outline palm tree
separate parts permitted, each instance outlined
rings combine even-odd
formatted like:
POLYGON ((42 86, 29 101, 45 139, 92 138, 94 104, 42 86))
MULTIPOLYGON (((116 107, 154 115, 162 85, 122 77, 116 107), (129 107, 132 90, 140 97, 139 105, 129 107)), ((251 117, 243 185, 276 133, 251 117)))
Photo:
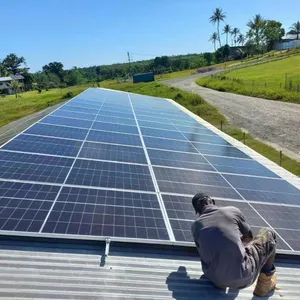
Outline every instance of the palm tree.
POLYGON ((241 31, 237 28, 233 28, 233 30, 231 32, 231 36, 233 36, 234 40, 234 44, 236 47, 237 40, 237 36, 240 32, 241 31))
POLYGON ((217 8, 213 11, 213 15, 209 19, 211 23, 216 24, 217 24, 217 31, 219 43, 220 48, 221 46, 220 33, 219 29, 219 25, 220 21, 225 21, 223 20, 227 17, 226 16, 223 12, 221 8, 217 8))
POLYGON ((241 32, 237 38, 237 42, 243 46, 246 40, 245 36, 244 36, 241 32))
POLYGON ((9 84, 9 86, 14 92, 17 99, 18 95, 21 86, 18 80, 12 80, 9 84))
POLYGON ((223 33, 221 34, 226 34, 226 43, 228 46, 228 36, 231 31, 231 28, 229 24, 226 24, 223 29, 223 33))
POLYGON ((251 31, 253 32, 249 35, 254 35, 256 47, 257 51, 258 50, 261 39, 261 33, 264 26, 265 22, 261 15, 260 14, 256 14, 253 18, 253 20, 249 20, 249 21, 247 24, 247 25, 250 29, 250 33, 251 31))
POLYGON ((214 44, 214 50, 216 53, 216 42, 218 39, 218 35, 215 31, 211 36, 209 40, 210 41, 214 44))
POLYGON ((298 40, 299 39, 300 31, 300 23, 298 20, 297 22, 293 24, 290 28, 290 31, 287 33, 290 35, 296 35, 296 39, 298 40))

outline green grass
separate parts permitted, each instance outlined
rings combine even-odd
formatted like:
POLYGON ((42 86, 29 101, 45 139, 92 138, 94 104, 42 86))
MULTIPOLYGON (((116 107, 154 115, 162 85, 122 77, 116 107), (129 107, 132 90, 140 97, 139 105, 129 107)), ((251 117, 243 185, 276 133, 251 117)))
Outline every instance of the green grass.
POLYGON ((5 125, 13 121, 36 112, 64 101, 68 100, 68 93, 72 93, 73 97, 85 90, 89 85, 83 85, 81 86, 77 86, 60 89, 53 89, 48 91, 44 91, 40 94, 36 91, 25 92, 20 94, 20 97, 16 98, 14 94, 3 98, 0 97, 0 127, 5 125))
POLYGON ((195 74, 196 74, 196 70, 190 69, 186 70, 178 71, 170 73, 168 73, 154 76, 158 80, 165 80, 178 78, 185 77, 195 74))
POLYGON ((200 78, 196 82, 200 85, 221 91, 232 92, 238 94, 246 95, 268 99, 290 102, 296 103, 300 103, 300 92, 297 91, 300 89, 300 54, 287 58, 254 66, 247 67, 222 73, 217 76, 200 78))
MULTIPOLYGON (((121 83, 119 84, 112 81, 108 82, 103 82, 102 86, 107 88, 114 89, 136 93, 172 99, 174 100, 213 125, 220 129, 220 125, 222 120, 222 127, 224 132, 240 141, 244 141, 244 133, 241 129, 231 126, 224 116, 219 113, 217 109, 206 102, 198 95, 186 92, 173 87, 169 87, 158 82, 134 84, 130 83, 121 83)), ((249 134, 245 134, 245 144, 256 151, 278 164, 280 160, 280 153, 272 147, 254 138, 249 134)), ((282 167, 299 176, 300 174, 300 162, 283 155, 282 167)))
MULTIPOLYGON (((136 93, 165 98, 169 98, 174 100, 205 120, 219 128, 222 120, 224 132, 239 140, 243 140, 244 133, 239 129, 231 126, 223 115, 214 107, 207 103, 198 95, 186 92, 173 87, 169 87, 158 82, 134 84, 130 83, 117 83, 112 80, 101 82, 101 87, 126 91, 136 93)), ((43 90, 42 94, 38 94, 37 91, 23 93, 20 98, 16 99, 13 95, 4 98, 0 98, 0 104, 2 109, 0 112, 0 126, 6 125, 10 122, 66 100, 65 96, 68 92, 72 92, 74 96, 86 89, 88 85, 78 86, 61 89, 54 89, 47 92, 43 90)), ((247 145, 276 163, 279 163, 279 152, 273 148, 255 139, 250 135, 246 133, 245 140, 247 145)), ((300 163, 284 155, 282 166, 291 172, 299 176, 300 174, 300 163)))

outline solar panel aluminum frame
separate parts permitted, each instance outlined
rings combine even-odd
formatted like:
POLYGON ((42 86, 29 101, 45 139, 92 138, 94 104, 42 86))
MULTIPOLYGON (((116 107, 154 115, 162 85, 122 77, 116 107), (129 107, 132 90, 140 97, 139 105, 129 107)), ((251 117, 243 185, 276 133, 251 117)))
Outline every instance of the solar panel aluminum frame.
MULTIPOLYGON (((190 247, 195 248, 195 244, 190 242, 173 241, 163 240, 157 240, 145 239, 123 238, 119 237, 103 236, 99 237, 95 236, 79 235, 64 234, 60 234, 56 233, 57 234, 42 233, 38 234, 34 233, 21 232, 1 231, 0 236, 3 238, 12 238, 16 239, 17 238, 22 239, 31 238, 44 239, 48 239, 53 241, 54 238, 64 241, 72 240, 76 240, 83 243, 88 241, 105 242, 108 240, 111 242, 117 242, 138 244, 151 245, 161 245, 181 247, 190 247)), ((276 250, 276 254, 285 255, 291 255, 296 257, 300 256, 300 251, 284 250, 278 249, 280 250, 276 250)))

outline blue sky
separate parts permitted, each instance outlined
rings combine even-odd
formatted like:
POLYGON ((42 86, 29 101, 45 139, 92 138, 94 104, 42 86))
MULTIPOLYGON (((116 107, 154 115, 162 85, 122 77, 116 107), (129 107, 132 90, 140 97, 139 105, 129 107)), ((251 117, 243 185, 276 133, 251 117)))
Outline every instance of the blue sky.
POLYGON ((0 60, 12 52, 25 57, 28 65, 32 71, 40 70, 42 66, 52 61, 61 61, 66 68, 123 62, 127 61, 127 51, 131 52, 133 60, 139 60, 164 55, 196 53, 214 50, 212 44, 207 41, 215 27, 207 21, 215 7, 222 7, 227 16, 226 20, 231 26, 240 28, 242 32, 246 32, 246 23, 254 14, 259 13, 267 19, 273 19, 281 21, 286 29, 299 19, 300 1, 296 0, 281 1, 275 0, 252 0, 249 5, 249 1, 231 0, 223 1, 207 0, 88 0, 16 0, 1 2, 1 21, 2 27, 0 49, 0 60))

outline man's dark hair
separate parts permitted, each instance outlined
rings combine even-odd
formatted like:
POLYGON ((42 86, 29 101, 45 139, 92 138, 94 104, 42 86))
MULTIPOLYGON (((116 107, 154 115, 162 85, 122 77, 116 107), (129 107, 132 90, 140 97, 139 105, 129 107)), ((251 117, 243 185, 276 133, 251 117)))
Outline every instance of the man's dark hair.
POLYGON ((203 193, 198 193, 193 197, 192 202, 192 204, 195 210, 196 214, 201 214, 204 207, 205 206, 211 204, 215 205, 215 201, 212 199, 207 195, 203 193))

